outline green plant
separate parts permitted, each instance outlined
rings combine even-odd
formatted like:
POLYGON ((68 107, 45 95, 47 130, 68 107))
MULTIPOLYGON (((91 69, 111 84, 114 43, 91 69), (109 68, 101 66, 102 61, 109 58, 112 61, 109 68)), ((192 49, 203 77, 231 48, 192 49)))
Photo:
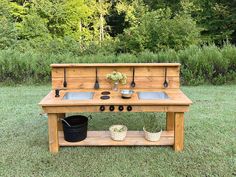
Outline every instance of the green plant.
POLYGON ((163 9, 159 9, 151 12, 147 12, 141 19, 140 24, 126 30, 124 34, 120 36, 120 48, 123 48, 123 51, 134 52, 138 52, 143 51, 147 49, 154 52, 159 52, 162 50, 173 49, 178 50, 186 48, 187 46, 200 43, 200 37, 199 39, 201 29, 197 26, 194 20, 191 15, 185 14, 175 14, 168 8, 163 9))
POLYGON ((123 126, 119 128, 117 128, 117 127, 112 130, 115 132, 122 132, 126 130, 126 128, 127 127, 123 126))
POLYGON ((126 85, 126 81, 127 77, 126 75, 116 71, 114 71, 111 73, 106 75, 106 78, 109 80, 113 82, 117 82, 117 81, 124 85, 125 83, 126 85))
POLYGON ((147 63, 170 62, 181 62, 181 83, 184 85, 198 85, 206 83, 215 84, 235 83, 236 79, 236 46, 228 44, 221 48, 211 45, 198 46, 194 45, 178 51, 170 49, 156 53, 146 50, 136 55, 128 53, 116 55, 112 53, 105 55, 101 54, 87 55, 80 55, 72 50, 59 50, 62 52, 50 51, 44 52, 29 48, 25 51, 23 47, 19 50, 8 48, 10 49, 0 50, 0 82, 9 83, 26 83, 30 81, 30 83, 35 83, 50 82, 50 64, 55 63, 147 63))
POLYGON ((158 132, 162 130, 162 125, 163 127, 162 122, 164 117, 165 119, 165 114, 163 113, 145 113, 144 115, 143 122, 145 130, 152 133, 158 132))

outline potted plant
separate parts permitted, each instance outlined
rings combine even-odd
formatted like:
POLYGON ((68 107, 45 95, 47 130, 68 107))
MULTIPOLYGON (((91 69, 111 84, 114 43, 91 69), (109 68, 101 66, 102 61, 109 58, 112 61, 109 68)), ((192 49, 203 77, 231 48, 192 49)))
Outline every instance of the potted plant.
POLYGON ((156 114, 152 113, 154 114, 146 114, 146 116, 144 118, 144 126, 143 128, 145 139, 149 141, 158 141, 160 139, 162 131, 161 119, 164 118, 164 114, 156 114))
POLYGON ((120 83, 124 85, 126 84, 127 77, 126 75, 116 71, 114 71, 111 73, 106 75, 106 78, 110 81, 111 81, 113 85, 113 89, 114 91, 118 91, 118 84, 120 83))
POLYGON ((112 125, 109 129, 109 130, 111 134, 111 138, 116 141, 123 141, 125 139, 127 132, 128 129, 127 128, 125 125, 112 125))

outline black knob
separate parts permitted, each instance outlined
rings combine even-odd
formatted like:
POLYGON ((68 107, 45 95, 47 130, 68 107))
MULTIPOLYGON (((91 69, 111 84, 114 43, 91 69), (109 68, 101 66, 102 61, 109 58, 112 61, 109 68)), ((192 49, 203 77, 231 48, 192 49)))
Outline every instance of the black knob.
POLYGON ((132 106, 127 106, 127 111, 132 111, 132 106))
POLYGON ((55 97, 60 97, 60 89, 56 89, 55 92, 55 97))
POLYGON ((110 112, 111 111, 114 111, 115 107, 113 105, 109 107, 110 112))
POLYGON ((105 106, 100 106, 100 111, 104 111, 105 110, 105 106))
POLYGON ((122 106, 120 106, 118 107, 119 111, 123 111, 124 109, 124 107, 122 106))

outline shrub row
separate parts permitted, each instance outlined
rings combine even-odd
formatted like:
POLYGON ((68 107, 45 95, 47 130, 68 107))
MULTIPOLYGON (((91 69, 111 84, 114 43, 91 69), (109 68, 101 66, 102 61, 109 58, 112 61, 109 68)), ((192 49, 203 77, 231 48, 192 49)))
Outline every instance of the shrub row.
POLYGON ((50 64, 53 63, 140 63, 169 62, 181 62, 181 75, 182 83, 186 85, 197 85, 205 83, 217 84, 221 84, 233 82, 236 80, 236 47, 231 45, 226 45, 221 48, 212 45, 210 46, 204 46, 200 47, 196 46, 190 46, 184 50, 180 50, 177 52, 171 49, 157 53, 154 53, 147 51, 137 54, 139 55, 127 54, 94 55, 76 56, 70 53, 62 54, 56 54, 38 53, 34 51, 28 51, 23 53, 18 51, 14 51, 11 49, 0 51, 0 82, 9 83, 25 83, 29 82, 34 83, 50 82, 50 64))

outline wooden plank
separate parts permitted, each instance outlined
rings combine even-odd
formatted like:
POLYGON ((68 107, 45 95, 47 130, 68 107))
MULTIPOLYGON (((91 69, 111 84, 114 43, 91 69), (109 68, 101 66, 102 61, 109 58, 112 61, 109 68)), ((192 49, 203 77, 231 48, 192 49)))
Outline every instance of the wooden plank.
POLYGON ((82 64, 83 63, 77 64, 72 63, 70 64, 52 64, 49 66, 54 67, 94 67, 99 66, 103 67, 120 66, 140 66, 138 67, 147 66, 179 66, 182 64, 178 63, 89 63, 91 64, 86 63, 82 64))
MULTIPOLYGON (((49 113, 56 113, 54 112, 61 113, 67 113, 90 112, 101 112, 99 108, 101 107, 99 106, 44 106, 42 107, 44 111, 44 112, 49 113)), ((170 111, 172 112, 176 111, 187 112, 189 106, 132 106, 132 111, 130 112, 166 112, 170 111)), ((102 113, 109 112, 111 112, 112 111, 109 111, 109 106, 106 106, 106 110, 102 113)), ((118 109, 118 106, 115 106, 115 110, 113 112, 120 112, 118 109)), ((122 112, 129 112, 125 109, 128 108, 125 106, 124 110, 122 112)))
POLYGON ((88 131, 87 137, 85 140, 78 142, 68 142, 64 140, 64 137, 63 132, 59 132, 59 145, 62 146, 148 146, 167 145, 173 145, 174 143, 174 132, 172 131, 166 132, 168 131, 163 131, 160 140, 156 142, 152 142, 148 141, 144 138, 144 134, 143 131, 128 131, 126 137, 124 141, 115 141, 111 139, 109 131, 88 131))
POLYGON ((175 118, 174 139, 174 150, 177 151, 182 151, 184 147, 184 113, 182 112, 179 112, 175 113, 175 118))
POLYGON ((58 136, 58 119, 57 114, 53 113, 49 113, 48 116, 48 126, 49 142, 49 149, 51 153, 57 153, 59 149, 58 136))
MULTIPOLYGON (((151 88, 155 89, 160 88, 164 88, 163 84, 164 82, 164 77, 135 77, 135 81, 136 85, 135 88, 138 89, 142 88, 145 89, 151 89, 151 88)), ((70 89, 90 89, 94 88, 95 80, 95 78, 91 78, 87 77, 89 78, 67 78, 67 88, 70 89)), ((179 81, 179 77, 167 77, 168 84, 169 84, 168 88, 179 88, 180 84, 179 81)), ((64 88, 63 85, 64 78, 52 78, 52 87, 53 89, 64 88)), ((112 85, 109 81, 104 78, 99 78, 99 81, 100 89, 111 89, 112 85)), ((132 77, 128 77, 127 80, 127 84, 124 85, 120 84, 119 83, 119 88, 130 88, 130 84, 132 80, 132 77)))
POLYGON ((173 131, 174 129, 174 112, 167 112, 166 115, 166 130, 169 131, 173 131))
MULTIPOLYGON (((95 68, 97 67, 73 67, 69 68, 66 68, 66 74, 67 78, 73 77, 73 78, 77 77, 81 78, 88 77, 95 78, 95 68)), ((149 76, 160 76, 164 77, 165 75, 165 67, 137 67, 139 68, 135 68, 135 77, 144 76, 148 77, 149 76)), ((131 77, 133 73, 133 67, 99 67, 98 70, 98 74, 99 78, 106 78, 106 75, 113 72, 113 71, 117 71, 126 74, 126 75, 131 77)), ((52 78, 60 77, 63 78, 64 76, 64 68, 52 68, 52 78)), ((179 76, 179 67, 167 67, 167 76, 179 76)))

